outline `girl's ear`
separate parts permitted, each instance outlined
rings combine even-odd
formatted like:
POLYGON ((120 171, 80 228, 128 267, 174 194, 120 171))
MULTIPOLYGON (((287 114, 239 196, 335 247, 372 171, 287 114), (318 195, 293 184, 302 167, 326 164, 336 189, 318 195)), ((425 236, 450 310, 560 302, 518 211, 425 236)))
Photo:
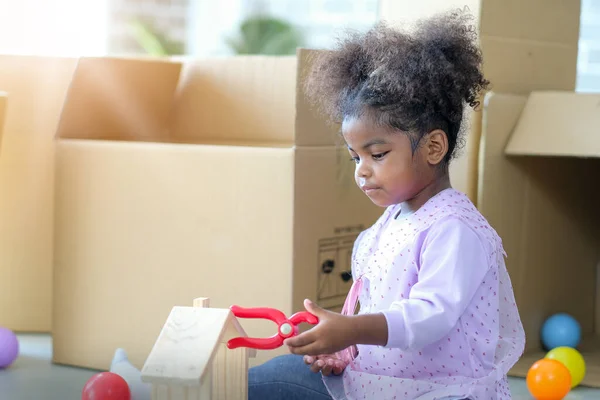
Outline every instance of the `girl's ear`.
POLYGON ((447 136, 445 132, 439 129, 431 131, 427 136, 426 149, 426 156, 428 163, 432 165, 437 165, 441 163, 444 159, 449 149, 447 136))

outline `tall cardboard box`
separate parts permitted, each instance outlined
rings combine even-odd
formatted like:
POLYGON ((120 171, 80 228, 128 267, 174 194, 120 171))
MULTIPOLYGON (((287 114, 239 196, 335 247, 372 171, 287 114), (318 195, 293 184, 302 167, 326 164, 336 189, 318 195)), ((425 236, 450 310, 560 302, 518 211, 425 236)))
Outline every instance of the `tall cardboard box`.
MULTIPOLYGON (((417 20, 443 11, 467 7, 475 18, 474 22, 478 28, 481 47, 483 52, 485 77, 491 81, 491 89, 498 93, 526 94, 533 90, 574 90, 576 82, 577 50, 579 35, 580 0, 380 0, 380 17, 393 26, 410 26, 417 20)), ((477 203, 479 156, 482 112, 471 112, 469 117, 465 148, 450 170, 452 182, 455 188, 465 192, 473 202, 477 203)))
MULTIPOLYGON (((75 71, 57 131, 55 226, 54 321, 54 362, 93 368, 107 368, 117 346, 125 348, 138 368, 143 365, 172 306, 189 305, 196 296, 209 296, 213 307, 261 306, 276 307, 288 315, 301 310, 304 297, 314 299, 326 307, 340 309, 351 282, 343 279, 350 266, 350 256, 355 236, 374 222, 383 210, 373 205, 353 183, 353 165, 338 138, 336 126, 328 124, 310 109, 300 89, 310 58, 310 51, 301 50, 296 57, 267 57, 251 56, 196 60, 160 61, 105 58, 81 58, 75 71)), ((241 320, 250 336, 262 337, 275 335, 276 325, 271 321, 241 320)), ((286 349, 259 353, 258 364, 286 349)))
POLYGON ((4 128, 5 119, 6 115, 7 99, 8 95, 4 92, 0 92, 0 153, 1 155, 2 144, 2 140, 4 128))
POLYGON ((527 339, 525 355, 512 371, 512 375, 524 377, 533 363, 546 355, 540 340, 541 327, 546 319, 556 313, 565 312, 574 316, 582 326, 584 339, 579 348, 587 364, 587 374, 582 384, 600 388, 600 104, 600 94, 582 94, 564 91, 536 91, 528 95, 490 93, 485 104, 481 156, 479 206, 503 239, 508 256, 507 264, 512 280, 527 339))
POLYGON ((9 101, 5 111, 4 127, 0 152, 0 325, 21 332, 49 332, 51 327, 53 241, 54 139, 61 109, 77 60, 73 58, 64 58, 0 55, 0 90, 7 93, 9 101))

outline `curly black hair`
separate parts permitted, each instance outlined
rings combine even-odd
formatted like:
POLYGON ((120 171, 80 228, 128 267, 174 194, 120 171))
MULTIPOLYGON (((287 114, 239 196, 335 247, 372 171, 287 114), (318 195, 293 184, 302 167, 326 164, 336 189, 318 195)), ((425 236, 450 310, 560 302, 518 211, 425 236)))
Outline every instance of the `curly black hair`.
POLYGON ((384 23, 380 23, 366 33, 351 33, 340 41, 335 50, 316 53, 305 87, 308 95, 334 122, 341 122, 347 118, 368 115, 377 123, 407 133, 415 150, 423 136, 435 129, 442 129, 447 135, 450 148, 443 163, 448 164, 462 145, 462 123, 466 104, 477 109, 480 92, 488 87, 489 81, 484 78, 482 70, 482 55, 477 43, 476 27, 470 22, 472 18, 466 10, 456 10, 418 21, 413 32, 392 29, 384 23))

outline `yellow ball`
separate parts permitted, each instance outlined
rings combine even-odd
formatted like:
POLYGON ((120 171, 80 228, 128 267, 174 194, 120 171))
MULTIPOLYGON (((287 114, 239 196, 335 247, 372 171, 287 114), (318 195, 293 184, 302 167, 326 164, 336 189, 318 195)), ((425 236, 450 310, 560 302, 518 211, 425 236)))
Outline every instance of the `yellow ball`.
POLYGON ((568 347, 558 347, 548 352, 545 358, 557 360, 567 367, 571 375, 572 381, 572 388, 574 388, 580 384, 584 378, 586 371, 586 367, 584 359, 580 353, 576 349, 568 347))

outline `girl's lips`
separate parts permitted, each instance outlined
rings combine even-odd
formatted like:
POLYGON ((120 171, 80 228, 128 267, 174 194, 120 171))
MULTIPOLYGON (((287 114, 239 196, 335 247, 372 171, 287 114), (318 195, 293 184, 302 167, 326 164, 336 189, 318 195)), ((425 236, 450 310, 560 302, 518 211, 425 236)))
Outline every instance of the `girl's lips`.
POLYGON ((379 190, 379 188, 371 186, 366 186, 362 187, 362 189, 365 193, 370 193, 379 190))

